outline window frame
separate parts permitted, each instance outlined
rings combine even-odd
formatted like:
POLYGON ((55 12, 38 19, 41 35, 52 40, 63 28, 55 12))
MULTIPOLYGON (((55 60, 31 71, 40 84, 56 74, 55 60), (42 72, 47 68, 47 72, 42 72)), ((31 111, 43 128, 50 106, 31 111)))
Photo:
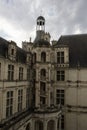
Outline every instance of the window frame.
POLYGON ((56 104, 60 104, 60 105, 64 106, 65 102, 65 90, 63 89, 57 89, 56 92, 56 104))
POLYGON ((18 92, 18 111, 19 113, 22 109, 23 101, 23 89, 19 89, 18 92))
POLYGON ((23 80, 23 69, 24 71, 23 67, 19 67, 19 79, 20 81, 23 80))
POLYGON ((41 81, 40 84, 40 95, 45 95, 46 91, 46 83, 41 81))
POLYGON ((10 117, 13 113, 13 91, 7 91, 6 102, 6 117, 10 117))
POLYGON ((10 64, 8 66, 8 79, 9 81, 13 81, 14 79, 14 65, 10 64))
POLYGON ((57 81, 65 81, 65 71, 63 70, 57 70, 57 72, 56 77, 57 81))
POLYGON ((64 51, 61 51, 57 52, 57 63, 60 64, 64 64, 64 51))
POLYGON ((64 130, 64 115, 61 115, 61 130, 64 130))

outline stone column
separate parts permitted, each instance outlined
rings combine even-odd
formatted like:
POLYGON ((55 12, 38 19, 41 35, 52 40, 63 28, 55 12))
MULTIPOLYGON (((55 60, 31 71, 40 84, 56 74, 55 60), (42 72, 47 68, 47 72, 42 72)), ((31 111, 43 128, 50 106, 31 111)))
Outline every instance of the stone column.
POLYGON ((43 124, 43 130, 47 130, 47 121, 45 120, 43 124))
POLYGON ((61 117, 59 117, 59 130, 61 130, 61 117))
POLYGON ((40 98, 39 93, 40 95, 39 90, 39 85, 40 84, 36 83, 35 88, 35 107, 39 107, 40 100, 39 96, 40 98))
POLYGON ((51 88, 50 80, 51 82, 50 77, 50 68, 48 68, 48 82, 49 80, 48 89, 48 105, 50 108, 50 88, 51 90, 50 86, 51 88))
POLYGON ((35 120, 32 120, 32 125, 30 129, 33 130, 35 130, 35 120))
POLYGON ((56 118, 55 123, 55 129, 53 130, 57 130, 57 126, 58 120, 56 118))

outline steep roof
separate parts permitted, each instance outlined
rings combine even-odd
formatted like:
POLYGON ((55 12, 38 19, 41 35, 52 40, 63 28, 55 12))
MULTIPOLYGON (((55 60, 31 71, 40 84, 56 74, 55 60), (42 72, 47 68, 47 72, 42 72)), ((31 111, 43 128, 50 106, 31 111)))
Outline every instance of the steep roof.
POLYGON ((8 41, 7 41, 4 39, 0 37, 0 55, 6 57, 8 52, 8 41))
POLYGON ((69 35, 61 36, 58 41, 56 45, 54 46, 57 47, 60 45, 68 45, 69 49, 69 63, 71 67, 76 67, 78 64, 82 67, 87 67, 87 34, 81 34, 77 35, 69 35))
MULTIPOLYGON (((4 56, 2 57, 7 58, 9 59, 8 52, 9 44, 10 44, 12 43, 6 40, 1 37, 0 38, 0 56, 4 56)), ((16 57, 16 62, 26 63, 26 52, 22 49, 17 46, 16 57)), ((13 41, 12 44, 16 45, 15 41, 14 43, 13 41)))
POLYGON ((16 59, 17 62, 26 63, 26 59, 27 55, 25 51, 22 49, 18 47, 17 46, 16 59))

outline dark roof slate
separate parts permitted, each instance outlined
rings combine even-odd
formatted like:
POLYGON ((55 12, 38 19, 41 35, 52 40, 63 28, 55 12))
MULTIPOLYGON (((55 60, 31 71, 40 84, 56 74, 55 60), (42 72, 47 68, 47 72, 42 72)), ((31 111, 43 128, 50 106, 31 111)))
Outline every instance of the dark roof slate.
POLYGON ((26 52, 22 49, 18 47, 17 47, 16 60, 17 62, 26 63, 26 56, 27 56, 26 52))
POLYGON ((69 49, 69 63, 71 67, 75 67, 79 65, 82 67, 87 67, 87 34, 81 34, 77 35, 69 35, 61 36, 58 41, 56 45, 54 46, 57 47, 61 45, 68 45, 69 49))
POLYGON ((46 19, 42 16, 40 16, 36 19, 38 20, 42 19, 40 20, 44 20, 46 19))
POLYGON ((4 39, 0 37, 0 55, 6 57, 7 57, 8 51, 8 41, 7 41, 4 39))
MULTIPOLYGON (((9 59, 8 52, 9 43, 10 44, 12 43, 0 37, 0 56, 4 56, 2 57, 7 58, 9 59)), ((26 52, 22 49, 17 46, 16 58, 16 62, 26 63, 26 52)), ((12 44, 16 45, 15 41, 14 43, 13 41, 12 44)))

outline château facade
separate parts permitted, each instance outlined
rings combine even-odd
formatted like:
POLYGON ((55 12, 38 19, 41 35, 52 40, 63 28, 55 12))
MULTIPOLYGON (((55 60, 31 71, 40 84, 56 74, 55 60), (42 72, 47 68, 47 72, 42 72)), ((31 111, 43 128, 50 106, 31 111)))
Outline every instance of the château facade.
POLYGON ((39 16, 36 21, 36 37, 34 42, 22 42, 22 48, 19 48, 16 43, 12 41, 8 41, 0 37, 0 130, 58 130, 87 130, 87 99, 86 101, 87 95, 87 54, 86 56, 87 48, 87 34, 61 36, 58 41, 53 40, 51 45, 50 41, 50 37, 51 39, 50 33, 45 32, 45 19, 43 16, 39 16))

